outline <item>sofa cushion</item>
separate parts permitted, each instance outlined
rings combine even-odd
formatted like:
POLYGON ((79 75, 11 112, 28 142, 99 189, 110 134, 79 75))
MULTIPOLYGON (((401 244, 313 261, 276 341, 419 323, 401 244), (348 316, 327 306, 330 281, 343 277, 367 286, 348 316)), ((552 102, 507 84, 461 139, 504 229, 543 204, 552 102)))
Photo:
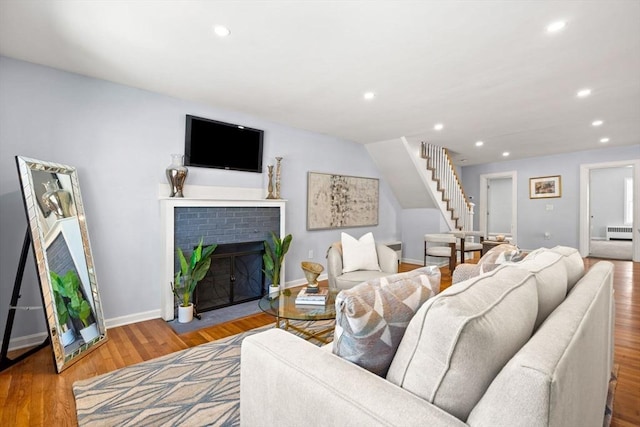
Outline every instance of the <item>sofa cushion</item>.
POLYGON ((538 300, 538 313, 535 325, 536 329, 547 317, 564 299, 567 293, 567 272, 562 255, 545 249, 541 251, 535 251, 531 253, 522 261, 515 263, 508 263, 506 264, 529 271, 535 275, 537 284, 538 300))
POLYGON ((333 344, 333 353, 338 355, 381 376, 385 375, 402 337, 407 325, 424 301, 438 293, 440 284, 440 272, 437 267, 431 266, 407 272, 384 277, 360 284, 350 289, 341 291, 336 298, 336 325, 333 344))
POLYGON ((569 292, 573 287, 583 276, 585 272, 584 261, 578 250, 574 248, 565 246, 557 246, 549 250, 563 256, 563 260, 567 271, 567 292, 569 292))
POLYGON ((464 421, 498 372, 531 336, 538 309, 535 277, 525 270, 508 267, 501 267, 491 272, 453 285, 435 297, 426 301, 410 322, 390 367, 386 378, 391 382, 432 403, 464 421))
POLYGON ((359 240, 346 233, 342 232, 341 237, 343 260, 343 273, 359 270, 364 270, 381 271, 378 260, 375 241, 372 232, 364 234, 359 240))

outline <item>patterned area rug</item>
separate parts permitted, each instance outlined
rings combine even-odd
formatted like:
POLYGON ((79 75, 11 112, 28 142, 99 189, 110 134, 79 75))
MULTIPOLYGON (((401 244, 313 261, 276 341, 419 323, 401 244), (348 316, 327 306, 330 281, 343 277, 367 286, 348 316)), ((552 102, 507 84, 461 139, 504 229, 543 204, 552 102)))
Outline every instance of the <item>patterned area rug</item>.
POLYGON ((613 405, 617 380, 619 365, 615 363, 612 370, 611 377, 609 383, 608 393, 606 405, 605 410, 605 416, 603 424, 603 427, 609 427, 611 422, 613 411, 613 405))
MULTIPOLYGON (((73 386, 78 424, 84 426, 202 426, 206 425, 227 426, 239 426, 240 350, 242 341, 245 337, 268 329, 273 326, 267 326, 124 368, 89 379, 75 382, 73 386)), ((334 321, 296 322, 296 326, 312 330, 326 328, 334 321)))

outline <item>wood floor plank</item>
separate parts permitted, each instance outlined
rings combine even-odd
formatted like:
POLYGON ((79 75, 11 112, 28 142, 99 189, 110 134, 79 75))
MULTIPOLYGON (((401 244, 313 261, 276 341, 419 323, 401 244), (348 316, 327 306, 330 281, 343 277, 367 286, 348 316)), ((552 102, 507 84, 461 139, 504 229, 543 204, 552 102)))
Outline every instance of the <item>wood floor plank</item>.
MULTIPOLYGON (((157 319, 109 329, 106 343, 60 374, 56 374, 50 347, 44 348, 10 368, 0 373, 0 426, 76 426, 75 404, 72 392, 72 383, 78 380, 89 378, 127 366, 259 327, 274 323, 274 317, 262 313, 233 321, 180 335, 176 334, 165 321, 157 319)), ((615 267, 614 278, 616 309, 615 336, 615 363, 619 363, 618 382, 611 427, 640 427, 640 264, 626 261, 613 261, 615 267)), ((451 286, 451 274, 448 268, 442 268, 441 291, 451 286)), ((421 266, 402 263, 398 271, 409 271, 421 266)), ((584 265, 588 268, 600 260, 586 258, 584 265)), ((9 357, 15 357, 18 353, 12 353, 9 357)))

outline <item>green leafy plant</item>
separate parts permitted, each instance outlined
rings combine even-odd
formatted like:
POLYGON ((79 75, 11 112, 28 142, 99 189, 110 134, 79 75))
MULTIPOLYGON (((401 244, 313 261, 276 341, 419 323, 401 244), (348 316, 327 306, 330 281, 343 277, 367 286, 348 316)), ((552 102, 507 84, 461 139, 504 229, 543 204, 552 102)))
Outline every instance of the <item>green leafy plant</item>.
MULTIPOLYGON (((54 272, 50 272, 54 294, 59 294, 62 304, 58 305, 58 301, 56 298, 58 317, 64 306, 69 316, 80 320, 85 328, 90 325, 89 320, 91 313, 91 307, 83 295, 80 289, 80 280, 77 274, 74 270, 69 270, 63 277, 54 272), (64 297, 70 301, 64 305, 64 297)), ((59 322, 63 324, 59 316, 59 322)))
POLYGON ((181 301, 180 305, 184 307, 189 306, 193 293, 199 281, 203 279, 209 269, 211 262, 211 257, 217 246, 215 243, 207 247, 203 250, 203 238, 201 238, 198 246, 191 254, 189 262, 188 263, 181 248, 177 248, 177 252, 179 259, 181 268, 175 275, 174 282, 172 285, 172 290, 175 296, 181 301))
POLYGON ((284 239, 280 239, 274 232, 271 232, 271 244, 268 240, 264 242, 265 250, 263 257, 264 267, 263 271, 270 280, 272 285, 278 286, 280 282, 280 274, 282 263, 292 240, 292 234, 285 235, 284 239))
POLYGON ((64 297, 67 295, 67 291, 64 288, 62 282, 62 278, 54 272, 50 272, 50 274, 54 296, 55 306, 56 315, 61 329, 64 331, 67 329, 67 322, 69 317, 69 313, 66 306, 66 302, 64 297))

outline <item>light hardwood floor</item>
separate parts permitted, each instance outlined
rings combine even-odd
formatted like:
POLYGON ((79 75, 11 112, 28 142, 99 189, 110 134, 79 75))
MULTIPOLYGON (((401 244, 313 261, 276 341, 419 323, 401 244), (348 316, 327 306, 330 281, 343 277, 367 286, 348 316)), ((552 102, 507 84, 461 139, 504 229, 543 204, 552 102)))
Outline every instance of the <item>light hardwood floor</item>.
MULTIPOLYGON (((8 369, 0 373, 0 426, 76 426, 76 420, 72 385, 74 381, 84 379, 180 350, 272 323, 274 318, 265 314, 257 315, 177 336, 166 323, 159 319, 109 329, 106 343, 60 374, 56 374, 50 348, 45 348, 8 369)), ((616 306, 615 345, 615 363, 619 364, 618 382, 614 405, 613 427, 640 426, 640 264, 626 261, 612 261, 615 265, 614 282, 616 306)), ((442 290, 451 284, 448 268, 442 268, 442 290)), ((420 266, 409 264, 401 264, 400 271, 408 271, 420 266)), ((593 259, 584 259, 587 269, 599 260, 593 259)))

